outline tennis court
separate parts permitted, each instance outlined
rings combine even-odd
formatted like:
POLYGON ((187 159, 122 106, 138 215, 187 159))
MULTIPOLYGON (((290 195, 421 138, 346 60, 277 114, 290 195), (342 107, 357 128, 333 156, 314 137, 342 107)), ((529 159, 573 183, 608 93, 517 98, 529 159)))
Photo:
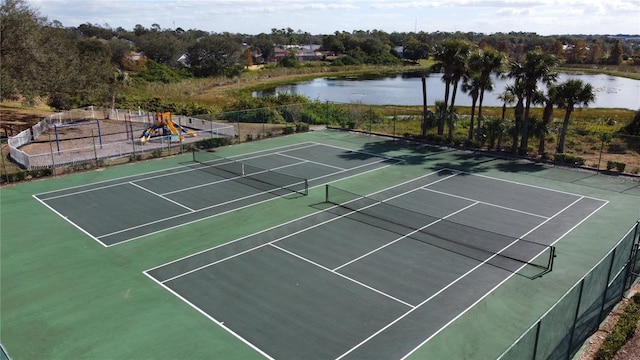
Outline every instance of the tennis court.
POLYGON ((330 185, 326 187, 327 207, 314 214, 148 270, 146 274, 176 296, 268 358, 283 359, 399 359, 405 357, 513 275, 535 278, 551 270, 555 242, 608 203, 602 200, 444 169, 364 197, 330 185))
POLYGON ((567 359, 600 321, 598 309, 611 311, 629 278, 624 267, 638 247, 638 210, 640 182, 614 177, 377 136, 327 129, 222 147, 213 152, 195 152, 33 181, 1 189, 1 342, 13 359, 125 358, 134 359, 499 359, 517 359, 533 352, 544 358, 567 359))
POLYGON ((240 156, 232 159, 205 152, 194 152, 194 162, 172 169, 34 195, 34 197, 93 239, 108 247, 204 219, 213 217, 292 193, 306 195, 310 186, 378 169, 399 162, 391 158, 314 143, 304 143, 240 156))

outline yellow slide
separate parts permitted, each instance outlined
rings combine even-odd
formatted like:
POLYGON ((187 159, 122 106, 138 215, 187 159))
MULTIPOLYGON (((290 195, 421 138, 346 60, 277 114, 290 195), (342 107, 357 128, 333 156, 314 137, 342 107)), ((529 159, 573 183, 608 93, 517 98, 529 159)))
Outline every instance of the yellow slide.
POLYGON ((175 127, 173 121, 169 119, 169 120, 166 121, 166 125, 168 129, 172 135, 177 135, 180 142, 184 140, 184 138, 180 133, 175 127))

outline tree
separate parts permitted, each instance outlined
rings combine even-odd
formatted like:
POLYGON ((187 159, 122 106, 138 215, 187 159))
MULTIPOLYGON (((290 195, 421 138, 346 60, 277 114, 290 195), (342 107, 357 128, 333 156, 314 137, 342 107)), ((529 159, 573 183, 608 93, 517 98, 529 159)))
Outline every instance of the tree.
POLYGON ((520 82, 523 87, 525 100, 524 117, 521 126, 521 142, 518 150, 520 154, 526 154, 528 150, 529 122, 529 117, 531 105, 534 99, 534 94, 537 90, 538 82, 540 81, 546 84, 551 84, 556 80, 557 74, 555 70, 557 66, 557 59, 553 56, 540 51, 531 51, 526 53, 523 62, 513 62, 510 71, 509 76, 516 79, 516 82, 520 82))
POLYGON ((608 59, 609 64, 615 65, 619 65, 622 63, 623 59, 623 52, 622 43, 620 40, 616 40, 614 47, 612 49, 608 59))
POLYGON ((445 84, 445 105, 448 101, 451 88, 453 88, 452 100, 448 111, 449 117, 446 108, 442 111, 440 120, 438 126, 438 134, 442 135, 444 131, 444 123, 448 118, 449 132, 449 138, 452 139, 453 125, 453 111, 458 84, 467 70, 467 60, 472 45, 465 41, 461 40, 450 39, 444 41, 436 46, 434 53, 434 58, 437 62, 432 66, 431 71, 436 72, 443 72, 442 80, 445 84))
POLYGON ((543 116, 536 130, 536 136, 538 136, 539 142, 538 149, 538 153, 541 157, 545 158, 545 138, 548 133, 548 127, 552 119, 553 114, 554 106, 557 102, 557 94, 556 87, 553 85, 549 86, 546 94, 539 93, 537 102, 544 104, 543 112, 543 116))
POLYGON ((477 129, 477 139, 480 140, 482 125, 482 107, 485 91, 493 91, 493 82, 491 76, 493 74, 502 75, 504 70, 504 63, 506 59, 504 54, 494 49, 488 47, 472 56, 470 60, 471 66, 478 74, 479 97, 477 129))
MULTIPOLYGON (((471 113, 469 128, 468 136, 468 140, 472 140, 474 131, 474 120, 477 101, 479 96, 480 88, 480 84, 479 75, 476 73, 471 76, 470 78, 466 78, 463 83, 461 89, 464 92, 470 95, 472 100, 471 113)), ((477 130, 480 131, 480 129, 477 130)))
POLYGON ((224 35, 212 35, 201 39, 193 45, 187 49, 188 59, 193 74, 198 77, 204 77, 220 75, 231 76, 236 75, 238 70, 236 64, 241 63, 242 59, 242 50, 241 45, 228 36, 224 35))
POLYGON ((586 106, 595 100, 595 92, 591 84, 587 84, 578 79, 570 79, 557 86, 557 102, 560 108, 565 109, 565 115, 556 151, 558 153, 563 153, 565 138, 571 114, 574 110, 575 105, 582 105, 586 106))
POLYGON ((41 37, 40 29, 47 19, 41 16, 38 12, 32 8, 23 0, 4 0, 0 8, 0 77, 2 81, 0 88, 0 99, 17 99, 22 95, 27 102, 31 102, 38 96, 42 94, 42 89, 37 81, 41 68, 42 58, 39 46, 41 37))
MULTIPOLYGON (((505 96, 505 106, 508 100, 516 103, 514 109, 514 123, 512 135, 512 152, 516 153, 518 148, 518 141, 524 114, 524 101, 525 97, 524 86, 524 82, 520 80, 516 79, 515 84, 507 86, 506 90, 504 94, 505 96)), ((503 118, 504 116, 504 110, 503 112, 503 118)))
POLYGON ((569 46, 567 51, 566 62, 569 63, 577 63, 581 64, 584 63, 587 56, 587 48, 585 43, 582 39, 574 38, 569 46))
POLYGON ((403 47, 403 56, 405 59, 413 61, 414 63, 418 63, 422 59, 427 59, 429 56, 429 46, 426 44, 421 42, 412 36, 408 36, 410 37, 404 42, 403 47))
POLYGON ((638 110, 635 115, 631 123, 630 123, 622 129, 627 134, 636 136, 640 136, 640 110, 638 110))

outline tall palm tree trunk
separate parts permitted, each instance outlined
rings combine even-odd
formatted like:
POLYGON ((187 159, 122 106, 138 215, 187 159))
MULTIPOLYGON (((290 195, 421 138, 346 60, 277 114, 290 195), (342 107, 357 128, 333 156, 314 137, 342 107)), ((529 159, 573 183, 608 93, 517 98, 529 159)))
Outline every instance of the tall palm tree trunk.
MULTIPOLYGON (((482 107, 484 95, 484 90, 485 92, 484 85, 480 90, 479 98, 478 113, 477 125, 476 138, 479 142, 480 141, 482 136, 482 107)), ((503 109, 503 121, 504 119, 504 112, 506 109, 506 103, 503 109)))
POLYGON ((474 118, 475 114, 476 104, 478 97, 476 96, 472 96, 472 100, 471 115, 469 127, 468 140, 472 140, 473 139, 474 127, 474 118))
POLYGON ((456 80, 453 84, 453 89, 450 107, 449 106, 448 121, 448 138, 450 141, 453 140, 453 135, 454 123, 453 119, 454 111, 454 107, 456 95, 457 91, 458 83, 456 80))
POLYGON ((523 99, 518 99, 518 100, 514 109, 514 113, 515 121, 513 135, 512 152, 517 154, 518 146, 518 142, 521 129, 522 120, 524 111, 523 99))
POLYGON ((524 118, 522 125, 522 134, 519 152, 520 155, 526 155, 528 147, 529 127, 530 112, 531 100, 531 96, 527 96, 525 109, 524 118))
MULTIPOLYGON (((543 116, 542 123, 543 128, 547 129, 552 117, 553 113, 553 102, 549 100, 545 105, 543 112, 543 116)), ((539 140, 538 153, 541 157, 545 157, 545 134, 541 134, 539 140)))
POLYGON ((451 82, 447 81, 445 84, 445 96, 444 103, 445 105, 442 110, 440 120, 438 124, 438 135, 443 135, 444 131, 444 125, 446 120, 447 114, 447 108, 446 104, 448 104, 450 89, 451 82))
POLYGON ((566 134, 571 114, 574 108, 574 105, 570 102, 566 108, 566 110, 562 128, 561 131, 558 144, 556 151, 558 153, 563 153, 566 134))

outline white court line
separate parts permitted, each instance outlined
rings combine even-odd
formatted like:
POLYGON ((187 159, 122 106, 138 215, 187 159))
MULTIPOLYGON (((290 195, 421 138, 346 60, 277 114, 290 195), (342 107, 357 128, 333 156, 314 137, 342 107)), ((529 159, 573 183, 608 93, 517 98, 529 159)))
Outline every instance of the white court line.
POLYGON ((607 201, 602 199, 591 197, 569 192, 548 188, 540 186, 523 183, 515 181, 498 178, 480 174, 471 173, 463 171, 445 168, 450 171, 455 171, 469 175, 481 177, 486 178, 492 180, 496 180, 522 186, 540 189, 558 193, 575 196, 576 197, 583 197, 595 200, 602 201, 607 201))
MULTIPOLYGON (((98 184, 112 182, 121 180, 124 182, 103 186, 77 192, 80 193, 129 183, 132 180, 126 180, 128 179, 140 177, 147 175, 160 173, 180 169, 185 169, 184 171, 162 174, 150 177, 139 179, 134 181, 144 180, 154 178, 159 178, 176 174, 198 170, 182 165, 171 168, 153 171, 135 175, 129 175, 117 178, 95 182, 90 184, 86 184, 74 186, 52 191, 35 194, 32 196, 39 196, 69 190, 76 188, 80 188, 98 184)), ((261 150, 245 154, 239 155, 228 156, 227 159, 231 159, 240 157, 251 154, 256 154, 290 147, 299 146, 291 149, 292 150, 300 148, 304 148, 317 144, 316 142, 307 141, 298 144, 286 145, 269 149, 261 150)), ((44 201, 55 198, 68 195, 73 195, 74 193, 66 194, 55 197, 43 199, 44 201)), ((268 156, 269 154, 263 155, 268 156)))
POLYGON ((358 261, 364 258, 389 246, 394 243, 411 236, 425 229, 445 220, 450 217, 470 208, 478 204, 480 202, 475 202, 449 214, 432 222, 398 238, 389 243, 384 245, 346 263, 334 269, 336 271, 342 268, 358 261))
POLYGON ((369 285, 363 283, 355 279, 349 277, 336 271, 326 267, 311 260, 301 256, 293 252, 278 246, 271 242, 269 245, 279 250, 313 265, 347 280, 367 289, 371 290, 377 293, 395 301, 404 305, 410 308, 414 308, 414 305, 408 303, 391 295, 384 292, 369 285))
MULTIPOLYGON (((468 311, 512 277, 516 275, 520 270, 526 266, 526 264, 511 274, 468 307, 444 325, 419 345, 401 359, 405 359, 425 344, 468 311)), ((608 200, 599 207, 593 211, 570 229, 551 243, 551 247, 559 241, 603 207, 608 204, 608 200)), ((550 220, 571 207, 582 199, 594 199, 586 196, 581 196, 580 198, 551 217, 550 220)), ((536 227, 526 234, 521 237, 525 236, 538 227, 536 227)))
MULTIPOLYGON (((121 244, 166 231, 209 219, 235 211, 243 209, 266 202, 278 199, 278 196, 261 201, 253 203, 226 211, 190 221, 147 233, 108 245, 102 244, 109 247, 121 244)), ((389 164, 375 168, 338 179, 333 181, 340 181, 372 172, 391 166, 393 164, 389 164)), ((120 230, 114 233, 99 236, 102 237, 131 230, 151 224, 151 223, 146 223, 132 228, 120 230)), ((310 179, 308 179, 309 182, 321 179, 330 176, 338 175, 341 172, 336 172, 310 179)), ((175 218, 187 215, 187 214, 178 215, 153 221, 153 223, 158 223, 175 218)), ((346 171, 345 172, 380 163, 385 160, 382 160, 374 163, 370 163, 352 168, 346 171)), ((219 206, 219 204, 197 210, 196 212, 207 210, 219 206)), ((320 184, 309 188, 312 189, 317 187, 324 186, 324 184, 320 184)), ((242 199, 236 199, 229 202, 233 202, 242 199)), ((406 182, 414 181, 417 179, 413 179, 406 182)), ((257 196, 258 194, 251 196, 257 196)))
POLYGON ((37 197, 36 195, 32 195, 32 197, 56 214, 86 235, 92 239, 99 243, 104 247, 108 247, 103 243, 91 234, 78 225, 76 224, 65 216, 60 213, 45 202, 37 197))
MULTIPOLYGON (((228 181, 233 181, 237 179, 248 178, 255 174, 267 173, 270 171, 276 171, 285 168, 299 165, 304 163, 304 161, 296 163, 289 164, 274 168, 268 169, 264 169, 260 171, 246 175, 240 175, 229 178, 223 178, 223 180, 219 180, 203 184, 197 185, 191 187, 183 188, 169 192, 163 194, 167 195, 187 191, 208 186, 228 181)), ((221 164, 215 164, 206 168, 215 168, 221 164)), ((295 185, 299 183, 295 183, 290 185, 295 185)), ((223 164, 227 164, 231 162, 226 163, 221 163, 223 164)), ((212 174, 216 177, 218 175, 212 174)), ((298 178, 292 175, 290 176, 298 178)), ((300 180, 304 180, 302 177, 300 180)), ((268 192, 262 192, 267 194, 268 192)), ((202 170, 201 168, 197 170, 202 170)))
POLYGON ((444 192, 431 189, 424 187, 420 188, 423 190, 432 192, 452 197, 457 198, 468 201, 477 202, 485 205, 515 212, 520 213, 531 216, 546 219, 549 217, 524 211, 503 206, 473 199, 457 195, 444 192))
MULTIPOLYGON (((536 226, 488 258, 472 268, 433 294, 415 307, 396 319, 367 338, 340 356, 336 360, 340 359, 352 352, 379 334, 407 316, 420 307, 434 299, 446 290, 462 280, 479 268, 483 266, 502 252, 507 249, 538 228, 574 205, 584 197, 581 197, 546 220, 536 226)), ((456 319, 469 310, 476 304, 487 296, 508 279, 515 275, 519 271, 527 265, 525 263, 523 266, 509 275, 495 287, 486 293, 469 307, 455 317, 429 337, 422 343, 403 358, 404 359, 439 333, 456 319)))
MULTIPOLYGON (((163 280, 162 282, 170 281, 189 274, 217 264, 247 253, 271 244, 291 237, 308 231, 346 217, 357 212, 355 211, 352 211, 309 226, 297 231, 289 233, 283 236, 266 243, 250 248, 226 257, 179 274, 173 277, 163 280)), ((246 236, 228 243, 223 244, 211 249, 205 250, 199 253, 202 253, 243 239, 266 232, 273 229, 304 219, 321 213, 326 212, 326 210, 321 210, 312 214, 298 218, 286 223, 246 236)), ((410 193, 417 189, 412 189, 393 197, 395 198, 410 193)), ((436 183, 445 179, 440 179, 435 181, 436 183)), ((337 208, 338 205, 329 208, 337 208)), ((451 175, 448 177, 455 176, 456 175, 451 175)), ((190 256, 194 256, 197 254, 193 254, 190 256)), ((188 256, 181 260, 188 258, 188 256)), ((376 204, 368 206, 374 206, 376 204)), ((146 271, 151 271, 151 269, 146 271)))
POLYGON ((349 170, 341 167, 330 165, 315 161, 309 160, 302 158, 286 154, 281 152, 282 153, 276 153, 279 155, 290 158, 298 160, 302 160, 309 163, 313 163, 314 164, 323 166, 337 169, 341 171, 345 171, 349 170))
MULTIPOLYGON (((206 249, 197 252, 168 262, 154 267, 145 271, 152 271, 165 266, 188 259, 188 258, 197 256, 206 252, 241 241, 247 238, 271 231, 277 228, 282 227, 307 218, 315 216, 326 211, 327 210, 320 210, 315 212, 274 226, 248 235, 243 236, 234 240, 206 249)), ((367 195, 369 196, 386 191, 395 187, 401 186, 436 174, 441 171, 435 171, 407 181, 367 195)), ((342 180, 361 175, 363 173, 359 173, 346 178, 339 179, 342 180)), ((323 184, 317 186, 325 186, 323 184)), ((374 169, 373 171, 378 169, 374 169)))
POLYGON ((194 212, 196 211, 180 203, 166 197, 160 194, 156 193, 151 190, 139 185, 132 182, 130 182, 131 185, 145 191, 150 193, 162 199, 170 202, 181 207, 190 211, 190 212, 194 212))
POLYGON ((270 356, 266 353, 253 344, 236 333, 228 327, 224 325, 224 322, 219 321, 204 311, 170 288, 164 284, 160 282, 150 275, 145 272, 143 272, 146 276, 166 290, 184 302, 199 313, 204 316, 208 319, 227 331, 232 335, 268 359, 273 360, 274 358, 270 356))

